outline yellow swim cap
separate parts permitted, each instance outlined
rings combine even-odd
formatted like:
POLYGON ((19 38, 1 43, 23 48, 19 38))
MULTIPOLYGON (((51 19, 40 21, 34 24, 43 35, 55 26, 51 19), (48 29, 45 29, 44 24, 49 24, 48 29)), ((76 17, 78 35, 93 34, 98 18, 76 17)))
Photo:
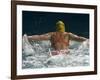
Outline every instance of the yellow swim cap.
POLYGON ((59 32, 65 32, 65 25, 62 21, 58 21, 56 24, 56 30, 59 32))

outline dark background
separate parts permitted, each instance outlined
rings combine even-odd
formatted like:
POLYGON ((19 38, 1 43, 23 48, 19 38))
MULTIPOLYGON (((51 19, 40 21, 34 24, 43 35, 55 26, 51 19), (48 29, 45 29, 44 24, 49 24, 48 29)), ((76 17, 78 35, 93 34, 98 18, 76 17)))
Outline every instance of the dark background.
POLYGON ((23 11, 22 14, 22 22, 23 22, 22 24, 23 28, 22 30, 23 34, 32 35, 39 34, 43 34, 48 32, 52 32, 56 31, 56 27, 54 26, 56 26, 56 22, 60 20, 64 22, 66 27, 66 31, 69 32, 71 32, 77 35, 82 36, 88 38, 89 38, 89 14, 85 14, 69 13, 63 13, 47 12, 41 12, 27 11, 23 11))

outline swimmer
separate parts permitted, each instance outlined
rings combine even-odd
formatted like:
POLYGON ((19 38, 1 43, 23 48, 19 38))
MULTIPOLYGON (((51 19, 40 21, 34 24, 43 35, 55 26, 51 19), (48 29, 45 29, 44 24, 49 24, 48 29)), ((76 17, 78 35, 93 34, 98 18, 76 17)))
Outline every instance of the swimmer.
POLYGON ((58 21, 56 24, 56 31, 55 32, 51 32, 44 34, 40 35, 36 35, 28 36, 28 39, 31 40, 50 40, 51 44, 51 46, 53 49, 54 50, 50 53, 53 55, 63 54, 68 53, 68 48, 70 40, 79 41, 77 42, 82 42, 86 40, 88 40, 84 37, 78 36, 70 32, 65 32, 65 25, 63 21, 58 21))

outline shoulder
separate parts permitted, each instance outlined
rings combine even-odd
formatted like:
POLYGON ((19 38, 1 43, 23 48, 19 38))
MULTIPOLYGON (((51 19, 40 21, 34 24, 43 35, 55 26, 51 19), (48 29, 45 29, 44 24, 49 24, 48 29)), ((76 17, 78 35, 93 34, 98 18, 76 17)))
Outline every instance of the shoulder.
POLYGON ((52 35, 56 34, 56 32, 50 32, 47 34, 52 35))
POLYGON ((55 32, 50 32, 43 34, 47 36, 53 36, 51 35, 55 34, 55 32))
POLYGON ((70 32, 64 32, 65 35, 69 35, 73 33, 70 32))
POLYGON ((70 32, 66 32, 65 35, 70 37, 74 37, 75 35, 74 34, 70 32))

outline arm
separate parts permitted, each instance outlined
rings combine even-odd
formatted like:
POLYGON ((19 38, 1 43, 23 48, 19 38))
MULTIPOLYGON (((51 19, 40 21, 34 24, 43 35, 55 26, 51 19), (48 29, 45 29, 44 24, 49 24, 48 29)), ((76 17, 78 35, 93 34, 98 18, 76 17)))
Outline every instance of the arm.
POLYGON ((76 34, 69 33, 70 40, 80 41, 81 42, 87 40, 87 38, 75 35, 76 34))
POLYGON ((40 35, 36 35, 28 36, 28 39, 31 40, 49 40, 51 36, 51 33, 45 33, 47 34, 40 35))

